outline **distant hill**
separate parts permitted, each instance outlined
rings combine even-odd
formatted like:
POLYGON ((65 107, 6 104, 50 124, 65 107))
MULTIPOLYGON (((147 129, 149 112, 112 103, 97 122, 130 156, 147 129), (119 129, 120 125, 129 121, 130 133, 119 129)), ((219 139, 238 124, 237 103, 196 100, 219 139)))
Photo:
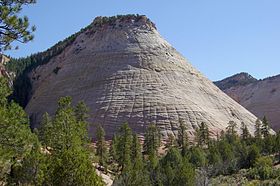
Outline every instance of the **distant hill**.
POLYGON ((224 79, 220 81, 214 82, 217 86, 236 101, 246 108, 258 117, 261 118, 264 116, 268 117, 272 127, 275 131, 280 129, 280 75, 275 76, 267 78, 261 80, 257 80, 247 73, 240 73, 224 79))
POLYGON ((238 86, 242 86, 255 82, 259 81, 258 80, 250 75, 250 74, 244 72, 240 72, 242 73, 236 74, 234 75, 224 79, 223 80, 214 82, 214 84, 218 86, 221 90, 225 90, 232 87, 238 86))

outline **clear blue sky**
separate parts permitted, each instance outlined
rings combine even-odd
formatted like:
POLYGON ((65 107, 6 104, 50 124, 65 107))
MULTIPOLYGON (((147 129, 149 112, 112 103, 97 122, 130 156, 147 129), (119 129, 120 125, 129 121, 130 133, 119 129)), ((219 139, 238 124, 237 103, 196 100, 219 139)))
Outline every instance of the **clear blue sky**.
POLYGON ((159 31, 163 36, 167 40, 197 68, 212 80, 218 80, 230 75, 243 71, 247 72, 258 78, 262 78, 273 75, 280 74, 280 0, 98 0, 38 0, 37 4, 28 7, 24 7, 23 14, 28 16, 31 23, 35 24, 37 28, 34 41, 25 45, 20 45, 20 50, 7 52, 7 54, 15 57, 24 56, 47 49, 57 42, 78 31, 92 22, 96 16, 107 16, 132 13, 145 14, 156 24, 159 31))

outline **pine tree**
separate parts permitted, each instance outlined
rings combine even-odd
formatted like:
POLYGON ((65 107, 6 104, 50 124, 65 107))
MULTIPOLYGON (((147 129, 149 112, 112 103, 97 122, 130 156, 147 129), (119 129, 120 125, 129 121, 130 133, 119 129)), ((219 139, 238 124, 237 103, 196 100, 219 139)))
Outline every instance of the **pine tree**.
POLYGON ((85 145, 84 137, 86 134, 82 134, 81 131, 85 131, 87 133, 86 125, 80 125, 80 121, 76 117, 74 109, 71 104, 71 97, 64 97, 59 100, 58 104, 58 108, 47 133, 45 135, 45 139, 51 139, 43 142, 49 147, 48 165, 46 181, 45 185, 103 185, 101 179, 97 176, 94 168, 90 159, 89 153, 90 153, 88 149, 85 145))
POLYGON ((249 146, 249 149, 247 158, 247 162, 248 166, 247 168, 249 167, 253 167, 253 166, 258 158, 260 157, 260 151, 257 145, 253 144, 254 145, 249 146))
POLYGON ((158 148, 160 147, 161 143, 161 137, 159 132, 155 124, 150 124, 152 125, 149 125, 147 129, 146 128, 144 143, 144 154, 150 155, 157 154, 158 148))
POLYGON ((269 132, 270 129, 268 120, 267 120, 266 116, 264 116, 262 122, 261 130, 261 134, 262 134, 264 138, 268 137, 270 133, 269 132))
POLYGON ((42 185, 45 180, 44 180, 46 169, 46 165, 45 161, 46 161, 45 155, 41 152, 41 146, 36 136, 34 136, 34 141, 33 145, 31 149, 21 161, 21 163, 13 169, 13 175, 9 177, 8 182, 11 185, 42 185))
POLYGON ((256 139, 261 139, 262 137, 262 133, 261 126, 262 124, 260 120, 258 118, 255 123, 255 130, 254 134, 256 139))
POLYGON ((236 128, 237 128, 237 124, 233 121, 229 121, 228 125, 226 129, 226 137, 229 142, 230 143, 234 143, 237 139, 238 138, 236 128))
POLYGON ((22 6, 25 5, 32 4, 36 2, 35 0, 1 0, 0 3, 0 53, 3 50, 11 49, 11 43, 15 41, 21 42, 22 43, 26 43, 32 40, 34 36, 32 34, 35 30, 35 25, 30 28, 29 27, 29 22, 27 17, 26 16, 22 17, 18 17, 21 15, 22 6))
POLYGON ((179 123, 178 138, 178 144, 179 146, 182 150, 182 155, 185 155, 187 151, 188 147, 188 137, 187 133, 186 128, 182 121, 180 119, 179 123))
POLYGON ((132 167, 131 162, 131 156, 132 138, 132 133, 131 129, 128 125, 128 123, 124 123, 121 127, 118 132, 117 139, 117 147, 116 151, 117 155, 117 162, 118 162, 122 172, 128 172, 130 171, 132 167))
POLYGON ((51 118, 48 113, 45 113, 42 118, 41 125, 39 126, 41 126, 38 131, 39 136, 39 140, 41 141, 43 146, 47 149, 49 147, 46 145, 51 144, 51 136, 48 134, 52 131, 49 130, 52 130, 52 122, 51 118))
POLYGON ((170 133, 168 133, 168 136, 167 141, 165 145, 165 148, 169 148, 167 149, 174 147, 172 146, 176 146, 177 145, 174 135, 170 133))
POLYGON ((187 158, 183 158, 181 154, 178 149, 173 147, 167 153, 160 161, 160 177, 162 185, 194 185, 195 171, 194 169, 189 162, 187 158))
POLYGON ((17 104, 13 102, 9 103, 6 97, 9 95, 10 91, 6 80, 0 78, 0 84, 1 82, 0 91, 0 153, 0 169, 1 181, 6 181, 10 185, 18 185, 22 180, 27 184, 31 184, 39 181, 37 172, 34 173, 35 168, 40 173, 39 167, 33 165, 40 160, 35 156, 31 155, 40 148, 40 144, 36 143, 38 142, 37 136, 31 132, 29 125, 28 118, 26 114, 22 108, 17 104), (27 169, 26 162, 29 162, 28 168, 31 172, 28 173, 33 176, 31 177, 25 178, 19 175, 23 175, 25 171, 23 171, 22 167, 27 169))
POLYGON ((117 156, 118 154, 117 155, 118 140, 117 135, 114 135, 112 139, 112 142, 111 143, 109 152, 110 156, 112 162, 117 162, 118 158, 117 156))
POLYGON ((105 167, 106 170, 107 168, 108 154, 106 145, 105 136, 105 132, 103 128, 99 125, 97 128, 96 135, 97 140, 96 147, 96 154, 99 158, 99 163, 100 165, 105 167))
POLYGON ((8 83, 6 79, 2 77, 0 77, 0 86, 1 84, 0 89, 0 107, 4 107, 6 106, 8 102, 7 101, 7 97, 10 95, 11 91, 8 85, 8 83))
POLYGON ((280 131, 278 131, 276 135, 275 142, 275 147, 274 147, 276 152, 278 153, 278 157, 276 158, 278 158, 278 162, 280 162, 280 131))
POLYGON ((198 146, 202 146, 201 147, 205 145, 208 145, 209 139, 209 130, 207 126, 204 122, 202 122, 198 129, 196 131, 196 139, 198 146))
POLYGON ((246 142, 247 142, 247 140, 251 137, 247 126, 246 126, 244 122, 242 122, 241 125, 241 139, 246 142))
POLYGON ((136 170, 142 170, 144 166, 143 163, 143 159, 141 146, 140 142, 136 133, 133 136, 132 150, 131 159, 133 163, 133 169, 136 170))

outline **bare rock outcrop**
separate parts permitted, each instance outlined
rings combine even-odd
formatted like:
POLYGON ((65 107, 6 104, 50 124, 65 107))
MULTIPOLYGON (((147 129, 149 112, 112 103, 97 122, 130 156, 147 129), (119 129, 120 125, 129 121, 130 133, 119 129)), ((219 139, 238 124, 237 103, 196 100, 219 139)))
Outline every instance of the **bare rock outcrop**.
POLYGON ((9 61, 9 58, 4 55, 0 54, 0 77, 4 77, 8 76, 8 73, 5 68, 5 64, 9 61))
POLYGON ((229 121, 235 121, 239 128, 242 121, 248 126, 249 130, 253 133, 256 117, 224 93, 197 70, 165 40, 161 37, 153 23, 146 16, 120 16, 118 17, 99 17, 85 30, 78 35, 73 43, 65 48, 60 54, 52 58, 48 63, 38 67, 29 74, 32 85, 32 96, 25 109, 30 115, 35 127, 39 125, 40 118, 45 111, 51 114, 56 110, 58 97, 65 96, 72 96, 74 104, 83 99, 90 109, 90 135, 93 136, 96 124, 102 124, 110 138, 122 123, 128 122, 134 131, 142 134, 149 123, 155 123, 165 137, 169 132, 176 135, 180 120, 185 124, 191 136, 200 123, 205 121, 213 135, 225 129, 229 121))

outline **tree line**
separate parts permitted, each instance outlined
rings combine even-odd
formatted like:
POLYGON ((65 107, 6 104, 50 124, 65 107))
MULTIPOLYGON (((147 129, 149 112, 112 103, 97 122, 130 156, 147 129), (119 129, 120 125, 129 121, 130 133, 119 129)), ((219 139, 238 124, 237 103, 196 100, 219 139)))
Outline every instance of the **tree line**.
MULTIPOLYGON (((7 86, 0 86, 0 181, 9 185, 100 185, 104 184, 96 172, 95 168, 114 177, 114 185, 207 185, 211 179, 220 175, 229 175, 234 174, 243 169, 249 170, 247 174, 248 179, 274 179, 278 177, 280 172, 272 168, 280 161, 280 133, 272 135, 266 118, 256 121, 254 135, 250 134, 246 124, 242 123, 240 136, 237 132, 238 128, 235 122, 230 121, 225 131, 214 137, 210 132, 206 123, 201 123, 196 130, 194 139, 189 139, 186 125, 180 120, 176 136, 170 133, 164 142, 156 125, 150 124, 142 138, 132 131, 128 123, 124 123, 109 142, 105 140, 106 131, 98 124, 94 141, 95 147, 88 136, 88 130, 87 116, 88 109, 82 101, 73 107, 70 96, 59 99, 57 112, 51 117, 46 113, 43 117, 40 127, 31 131, 27 115, 21 107, 13 101, 9 102, 6 98, 11 92, 7 86), (93 163, 99 166, 94 167, 93 163)), ((5 79, 1 78, 0 85, 7 85, 5 79)))
POLYGON ((237 132, 238 129, 236 123, 232 121, 229 122, 227 128, 214 138, 210 136, 210 132, 206 124, 202 122, 196 131, 194 140, 189 140, 186 127, 183 122, 179 122, 178 133, 177 137, 170 134, 164 145, 160 138, 161 136, 156 126, 152 124, 147 127, 142 146, 137 134, 132 132, 127 123, 123 124, 113 139, 110 145, 106 144, 104 140, 105 132, 101 126, 98 127, 97 134, 97 155, 99 159, 99 163, 105 170, 109 169, 115 173, 114 185, 199 185, 208 185, 211 178, 221 175, 231 175, 236 173, 242 169, 247 169, 247 179, 258 179, 262 180, 279 178, 279 170, 273 169, 273 165, 279 163, 280 159, 280 135, 279 131, 275 136, 271 134, 267 119, 264 116, 263 121, 257 120, 255 126, 255 132, 253 137, 244 122, 242 123, 240 136, 237 132), (160 147, 165 153, 159 153, 160 147))

